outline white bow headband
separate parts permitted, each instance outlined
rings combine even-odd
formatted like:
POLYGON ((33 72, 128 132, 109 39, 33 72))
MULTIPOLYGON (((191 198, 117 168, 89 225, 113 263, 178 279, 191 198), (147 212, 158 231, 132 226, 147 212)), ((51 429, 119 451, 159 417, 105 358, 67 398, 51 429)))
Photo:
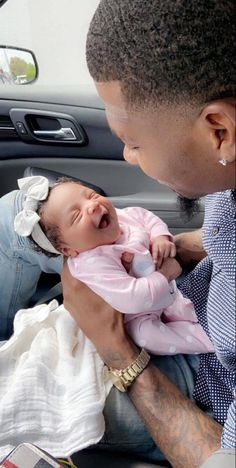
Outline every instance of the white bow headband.
POLYGON ((27 236, 31 235, 34 241, 43 249, 51 253, 58 254, 62 254, 55 249, 42 230, 39 224, 40 217, 37 213, 39 202, 44 200, 47 198, 49 190, 49 182, 47 178, 42 176, 33 176, 24 178, 18 179, 18 185, 20 189, 25 195, 25 199, 23 205, 23 210, 17 214, 14 220, 14 228, 16 233, 21 236, 27 236))

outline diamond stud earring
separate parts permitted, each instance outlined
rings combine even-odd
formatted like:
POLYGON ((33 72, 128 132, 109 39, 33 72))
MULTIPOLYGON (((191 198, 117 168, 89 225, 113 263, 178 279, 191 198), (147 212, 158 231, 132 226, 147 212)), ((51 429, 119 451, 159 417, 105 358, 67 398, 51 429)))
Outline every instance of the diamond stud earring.
POLYGON ((228 162, 226 159, 223 159, 219 160, 219 163, 224 166, 225 166, 229 163, 228 162))

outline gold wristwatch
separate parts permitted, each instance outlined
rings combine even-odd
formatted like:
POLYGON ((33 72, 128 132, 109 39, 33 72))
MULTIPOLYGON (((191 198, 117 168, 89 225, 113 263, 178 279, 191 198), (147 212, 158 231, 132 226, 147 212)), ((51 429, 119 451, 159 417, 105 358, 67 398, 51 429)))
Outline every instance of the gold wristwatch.
POLYGON ((151 357, 149 355, 143 348, 138 356, 129 366, 124 369, 120 369, 108 368, 108 372, 111 379, 115 387, 122 392, 126 392, 132 383, 142 372, 147 366, 151 357))

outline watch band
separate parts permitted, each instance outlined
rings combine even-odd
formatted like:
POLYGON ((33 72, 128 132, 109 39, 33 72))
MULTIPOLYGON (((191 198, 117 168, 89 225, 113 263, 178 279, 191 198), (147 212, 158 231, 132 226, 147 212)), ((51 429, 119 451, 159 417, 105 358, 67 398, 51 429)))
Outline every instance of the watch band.
POLYGON ((129 388, 132 383, 142 372, 147 366, 150 360, 150 356, 143 348, 140 353, 136 359, 128 366, 124 369, 120 369, 108 368, 109 374, 114 384, 120 391, 125 392, 129 388))

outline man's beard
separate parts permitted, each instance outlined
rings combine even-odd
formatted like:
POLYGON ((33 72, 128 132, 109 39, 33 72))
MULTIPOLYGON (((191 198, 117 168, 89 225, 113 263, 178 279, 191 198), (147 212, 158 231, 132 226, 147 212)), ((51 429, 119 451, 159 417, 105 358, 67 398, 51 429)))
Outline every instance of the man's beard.
POLYGON ((177 198, 178 206, 179 204, 180 214, 181 218, 187 221, 190 221, 195 215, 199 213, 200 209, 200 204, 199 199, 189 199, 185 197, 179 196, 177 198))

